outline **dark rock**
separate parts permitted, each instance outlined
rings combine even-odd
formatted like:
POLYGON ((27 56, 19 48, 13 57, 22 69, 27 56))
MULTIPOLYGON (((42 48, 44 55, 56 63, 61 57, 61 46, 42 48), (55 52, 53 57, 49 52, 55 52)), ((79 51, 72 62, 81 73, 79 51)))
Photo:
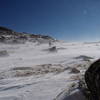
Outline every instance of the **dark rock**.
POLYGON ((0 52, 0 57, 8 56, 9 55, 7 51, 5 50, 1 51, 0 52))
POLYGON ((37 34, 33 34, 24 32, 20 33, 22 32, 16 32, 8 28, 4 27, 0 27, 0 42, 5 42, 6 40, 6 43, 14 43, 12 42, 19 43, 23 43, 20 41, 21 42, 17 42, 15 41, 23 40, 25 43, 25 41, 36 42, 36 41, 39 42, 43 42, 44 44, 43 40, 44 40, 48 43, 50 41, 55 42, 55 38, 54 40, 52 37, 44 35, 37 34), (39 40, 42 39, 42 41, 39 40))
POLYGON ((6 32, 4 31, 8 32, 12 32, 12 30, 8 28, 1 26, 0 27, 0 32, 6 32))
POLYGON ((92 64, 91 65, 88 69, 85 74, 85 80, 88 88, 91 94, 92 99, 90 100, 100 100, 100 59, 98 60, 92 64))
POLYGON ((0 36, 0 42, 5 42, 5 38, 6 39, 4 36, 0 36))
POLYGON ((89 61, 90 59, 94 59, 93 58, 88 56, 82 55, 79 56, 74 58, 77 59, 81 59, 85 61, 89 61))
POLYGON ((49 48, 49 51, 52 52, 57 52, 57 50, 56 46, 49 48))
POLYGON ((72 68, 71 71, 71 73, 75 73, 76 74, 81 72, 76 68, 72 68))

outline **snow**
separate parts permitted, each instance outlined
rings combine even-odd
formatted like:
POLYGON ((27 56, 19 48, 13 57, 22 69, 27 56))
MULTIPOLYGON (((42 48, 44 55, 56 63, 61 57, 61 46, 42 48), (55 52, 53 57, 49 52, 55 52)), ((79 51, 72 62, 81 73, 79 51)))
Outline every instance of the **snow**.
POLYGON ((66 92, 68 91, 64 91, 62 95, 61 93, 61 96, 55 100, 86 100, 86 99, 82 92, 78 89, 74 90, 70 95, 66 95, 67 93, 66 92))
POLYGON ((57 52, 50 52, 46 50, 49 48, 50 48, 48 44, 43 44, 37 45, 36 43, 28 42, 24 43, 26 44, 6 44, 0 43, 0 51, 6 50, 8 52, 9 56, 0 57, 0 100, 52 100, 56 98, 63 90, 68 89, 70 85, 78 81, 77 76, 79 76, 82 74, 84 74, 85 68, 79 66, 81 65, 87 64, 87 68, 89 66, 89 62, 88 61, 84 61, 81 59, 75 59, 75 57, 82 55, 88 56, 94 58, 89 60, 93 61, 92 62, 99 58, 100 56, 100 44, 99 42, 93 43, 71 43, 57 42, 53 45, 57 47, 57 52), (70 68, 76 67, 78 66, 81 73, 75 74, 70 73, 70 68), (17 70, 14 70, 12 69, 17 68, 17 70))

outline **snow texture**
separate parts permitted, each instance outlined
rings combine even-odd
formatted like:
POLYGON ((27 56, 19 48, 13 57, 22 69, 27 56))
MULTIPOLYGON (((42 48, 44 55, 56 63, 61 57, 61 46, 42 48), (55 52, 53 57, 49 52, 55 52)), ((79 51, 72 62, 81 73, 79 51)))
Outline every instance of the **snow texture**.
POLYGON ((76 90, 67 96, 66 97, 66 92, 63 93, 62 92, 62 91, 67 90, 67 92, 69 88, 73 83, 77 83, 81 75, 84 74, 85 70, 88 68, 91 63, 100 57, 100 44, 99 42, 93 43, 71 43, 57 42, 52 45, 56 47, 56 52, 48 51, 50 47, 49 48, 49 44, 42 44, 38 45, 35 43, 29 42, 24 43, 26 44, 8 44, 0 43, 0 52, 4 51, 4 55, 0 56, 0 100, 54 100, 56 97, 56 100, 85 100, 85 98, 79 90, 76 90), (73 73, 71 72, 72 68, 77 68, 78 71, 79 69, 79 73, 73 73), (61 95, 59 96, 61 93, 63 94, 61 95))

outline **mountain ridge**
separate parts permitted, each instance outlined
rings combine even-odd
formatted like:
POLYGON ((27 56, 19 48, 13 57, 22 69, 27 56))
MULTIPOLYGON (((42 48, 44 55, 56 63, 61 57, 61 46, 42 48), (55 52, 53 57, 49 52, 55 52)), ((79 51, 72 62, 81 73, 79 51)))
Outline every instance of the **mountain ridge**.
POLYGON ((11 42, 15 42, 16 40, 16 44, 18 41, 19 43, 22 42, 29 41, 34 42, 38 41, 38 43, 40 39, 41 41, 41 39, 45 41, 45 43, 47 39, 48 42, 52 42, 57 41, 52 37, 47 35, 35 34, 23 32, 15 32, 14 30, 1 26, 0 27, 0 42, 7 42, 7 43, 11 42))

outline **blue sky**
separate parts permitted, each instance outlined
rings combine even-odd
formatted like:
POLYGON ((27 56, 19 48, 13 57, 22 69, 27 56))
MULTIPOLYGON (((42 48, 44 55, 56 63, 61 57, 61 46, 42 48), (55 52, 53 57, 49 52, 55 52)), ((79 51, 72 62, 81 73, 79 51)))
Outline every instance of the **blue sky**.
POLYGON ((100 0, 0 0, 0 24, 1 26, 5 26, 13 29, 19 32, 27 32, 32 33, 49 35, 62 40, 71 41, 99 41, 100 39, 100 0))

